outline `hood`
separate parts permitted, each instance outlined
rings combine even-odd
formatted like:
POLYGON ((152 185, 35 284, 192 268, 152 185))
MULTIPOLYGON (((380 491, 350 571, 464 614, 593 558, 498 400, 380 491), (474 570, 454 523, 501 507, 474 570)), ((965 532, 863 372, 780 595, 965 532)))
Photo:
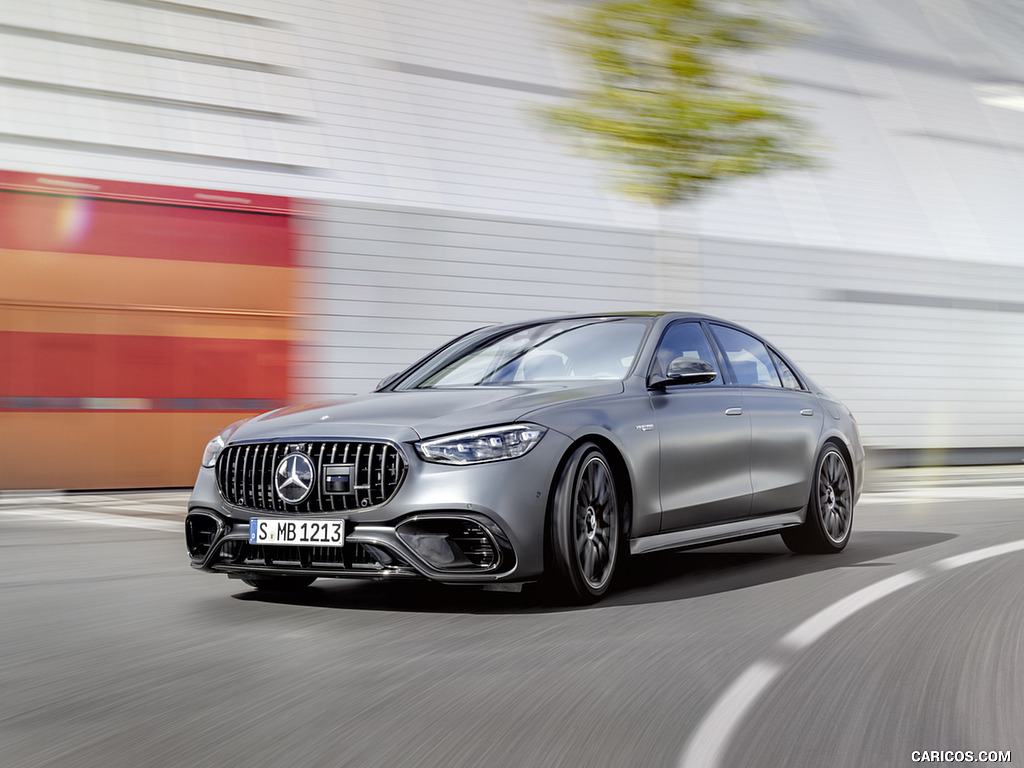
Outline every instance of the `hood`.
POLYGON ((336 439, 376 438, 406 442, 466 430, 514 422, 528 417, 532 412, 557 404, 623 392, 622 381, 590 382, 581 384, 552 383, 523 386, 496 386, 375 392, 347 398, 291 406, 257 416, 240 427, 229 442, 283 438, 336 439))

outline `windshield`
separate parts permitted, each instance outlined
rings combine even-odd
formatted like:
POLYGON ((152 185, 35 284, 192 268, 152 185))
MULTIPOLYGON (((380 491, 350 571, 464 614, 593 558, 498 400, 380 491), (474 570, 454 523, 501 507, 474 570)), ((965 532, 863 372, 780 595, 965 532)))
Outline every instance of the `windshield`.
POLYGON ((621 380, 628 374, 647 327, 646 322, 638 318, 576 318, 508 329, 486 329, 470 335, 439 355, 429 360, 399 385, 398 389, 459 387, 513 384, 544 381, 597 380, 621 380))

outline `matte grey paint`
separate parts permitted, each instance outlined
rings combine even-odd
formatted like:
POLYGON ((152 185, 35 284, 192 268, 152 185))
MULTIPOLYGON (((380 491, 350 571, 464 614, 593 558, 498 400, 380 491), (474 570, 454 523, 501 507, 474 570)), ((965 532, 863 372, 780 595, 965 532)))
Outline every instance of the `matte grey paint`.
MULTIPOLYGON (((728 370, 720 370, 716 383, 648 388, 651 361, 665 328, 676 319, 702 319, 687 313, 642 313, 651 327, 625 381, 557 382, 431 390, 382 391, 335 401, 280 409, 252 419, 232 435, 228 442, 370 439, 393 441, 401 446, 409 463, 405 479, 392 500, 378 507, 357 511, 324 513, 318 517, 346 519, 350 541, 387 538, 400 551, 404 545, 385 532, 411 516, 424 513, 477 515, 501 528, 516 553, 515 563, 494 573, 439 573, 409 557, 422 576, 446 582, 523 581, 543 574, 548 500, 562 461, 579 441, 595 441, 623 465, 619 484, 630 493, 629 549, 639 552, 776 532, 803 520, 817 456, 827 441, 835 441, 850 459, 856 501, 863 482, 863 451, 849 410, 825 394, 787 359, 809 392, 732 385, 728 370), (516 459, 462 466, 428 463, 419 457, 413 444, 419 439, 515 422, 532 422, 547 428, 547 433, 529 453, 516 459)), ((236 539, 243 537, 252 511, 227 505, 220 496, 212 469, 202 469, 189 504, 190 512, 217 516, 236 539)), ((214 565, 206 560, 192 565, 209 570, 214 565)), ((259 517, 277 517, 283 513, 259 513, 259 517)))

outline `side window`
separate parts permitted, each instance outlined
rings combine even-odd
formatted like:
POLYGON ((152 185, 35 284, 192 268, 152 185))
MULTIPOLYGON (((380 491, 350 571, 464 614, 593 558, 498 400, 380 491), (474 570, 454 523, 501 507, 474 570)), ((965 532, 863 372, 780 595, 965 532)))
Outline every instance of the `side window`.
MULTIPOLYGON (((683 321, 672 324, 663 335, 651 367, 659 374, 664 374, 669 364, 678 357, 684 357, 703 360, 711 364, 718 371, 719 365, 710 341, 700 323, 693 321, 683 321)), ((719 376, 709 385, 720 385, 723 377, 719 376)))
POLYGON ((761 341, 741 331, 723 326, 713 325, 714 333, 735 375, 737 383, 741 386, 760 386, 779 387, 783 386, 767 348, 761 341))
POLYGON ((782 386, 787 389, 798 390, 802 390, 803 388, 800 382, 785 361, 773 350, 769 349, 771 357, 781 378, 782 386))

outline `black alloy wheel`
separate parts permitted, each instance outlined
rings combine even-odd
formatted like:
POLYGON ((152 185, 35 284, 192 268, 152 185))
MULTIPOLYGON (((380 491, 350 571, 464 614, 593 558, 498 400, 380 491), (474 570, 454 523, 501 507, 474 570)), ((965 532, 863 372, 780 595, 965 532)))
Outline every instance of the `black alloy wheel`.
POLYGON ((784 531, 781 536, 788 548, 797 553, 836 553, 842 551, 850 539, 853 517, 853 494, 851 476, 846 461, 836 446, 830 444, 825 446, 818 458, 805 522, 801 526, 784 531))
POLYGON ((593 443, 584 443, 576 448, 565 465, 552 499, 550 522, 553 565, 564 597, 575 603, 594 602, 606 592, 612 580, 619 555, 620 533, 620 511, 614 473, 602 450, 593 443))

